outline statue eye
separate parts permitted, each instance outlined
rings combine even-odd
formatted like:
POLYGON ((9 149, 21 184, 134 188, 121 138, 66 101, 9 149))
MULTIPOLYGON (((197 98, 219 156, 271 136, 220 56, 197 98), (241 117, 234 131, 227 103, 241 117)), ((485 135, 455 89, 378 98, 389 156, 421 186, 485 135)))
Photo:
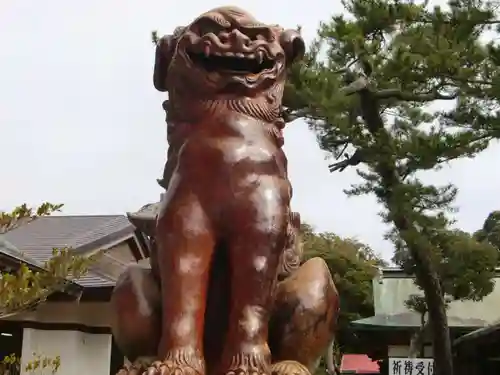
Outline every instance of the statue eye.
POLYGON ((260 24, 255 24, 254 26, 250 26, 246 25, 244 27, 240 27, 240 30, 246 35, 253 40, 257 40, 259 39, 268 41, 272 41, 274 35, 272 31, 269 27, 263 26, 260 24))

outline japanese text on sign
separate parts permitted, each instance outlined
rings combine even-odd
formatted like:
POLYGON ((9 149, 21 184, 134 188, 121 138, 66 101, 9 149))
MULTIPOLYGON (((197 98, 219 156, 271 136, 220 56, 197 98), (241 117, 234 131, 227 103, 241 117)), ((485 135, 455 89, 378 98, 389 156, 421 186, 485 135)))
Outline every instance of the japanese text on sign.
POLYGON ((433 359, 425 358, 389 358, 388 369, 388 375, 433 375, 433 359))

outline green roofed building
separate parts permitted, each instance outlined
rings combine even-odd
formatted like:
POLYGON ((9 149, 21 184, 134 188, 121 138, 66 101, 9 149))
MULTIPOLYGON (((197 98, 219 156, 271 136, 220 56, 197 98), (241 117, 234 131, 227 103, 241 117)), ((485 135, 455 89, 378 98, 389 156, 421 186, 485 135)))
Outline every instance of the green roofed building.
MULTIPOLYGON (((374 306, 375 316, 358 320, 351 323, 351 328, 363 348, 365 353, 375 360, 382 360, 391 357, 405 358, 409 355, 410 341, 414 333, 422 326, 422 317, 417 313, 406 309, 405 302, 411 294, 421 294, 420 290, 415 286, 413 277, 396 268, 381 269, 373 284, 374 306)), ((466 301, 452 301, 447 312, 450 331, 458 364, 467 361, 477 367, 481 363, 490 364, 482 366, 481 374, 500 374, 500 369, 496 366, 494 372, 489 372, 491 363, 500 364, 500 323, 497 324, 500 318, 500 288, 497 283, 493 292, 480 302, 466 301)), ((419 357, 432 357, 432 347, 429 332, 424 337, 424 343, 420 350, 419 357)), ((467 374, 475 374, 474 369, 468 366, 467 374)), ((497 273, 497 277, 500 281, 500 268, 497 273)), ((460 365, 460 370, 465 370, 465 366, 460 365)))
POLYGON ((33 359, 33 352, 50 357, 60 356, 61 366, 58 373, 69 375, 92 373, 102 375, 114 375, 124 363, 124 358, 112 340, 109 301, 112 290, 118 277, 130 263, 143 263, 149 256, 148 240, 128 219, 125 215, 78 215, 76 216, 51 216, 38 218, 0 236, 0 270, 5 271, 15 271, 22 263, 35 271, 41 270, 44 264, 52 255, 52 249, 70 247, 75 254, 84 255, 99 254, 98 260, 92 264, 90 271, 78 279, 69 280, 66 288, 49 296, 48 300, 33 307, 28 311, 3 318, 0 322, 0 360, 10 353, 22 358, 23 364, 33 359))

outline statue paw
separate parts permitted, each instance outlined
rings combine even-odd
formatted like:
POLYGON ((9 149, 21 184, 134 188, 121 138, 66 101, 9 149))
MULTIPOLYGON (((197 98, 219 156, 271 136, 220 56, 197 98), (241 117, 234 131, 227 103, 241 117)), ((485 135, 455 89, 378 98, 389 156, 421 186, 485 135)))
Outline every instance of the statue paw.
POLYGON ((263 370, 259 368, 249 366, 251 367, 245 367, 233 369, 225 373, 225 375, 270 375, 269 372, 263 370))
POLYGON ((298 362, 290 360, 283 361, 272 364, 271 369, 271 375, 311 375, 309 371, 305 366, 298 362))
POLYGON ((229 368, 221 373, 228 375, 269 375, 271 354, 267 345, 263 346, 247 347, 245 352, 235 353, 229 362, 230 364, 229 368))
POLYGON ((154 361, 151 365, 147 370, 142 373, 142 375, 204 375, 203 366, 195 366, 183 361, 182 362, 170 359, 162 361, 154 361))
POLYGON ((117 373, 116 375, 142 375, 144 372, 152 362, 152 358, 148 358, 144 357, 146 358, 139 358, 135 361, 134 362, 129 364, 125 364, 117 373))

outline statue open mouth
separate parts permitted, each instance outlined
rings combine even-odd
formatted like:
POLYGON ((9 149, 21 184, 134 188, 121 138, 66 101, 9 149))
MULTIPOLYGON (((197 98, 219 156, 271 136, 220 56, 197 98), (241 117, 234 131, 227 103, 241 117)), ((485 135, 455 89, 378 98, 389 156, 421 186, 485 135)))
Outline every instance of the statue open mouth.
POLYGON ((253 53, 218 52, 212 53, 203 53, 188 52, 188 55, 192 62, 203 69, 208 72, 227 72, 235 74, 257 74, 273 69, 275 65, 275 61, 267 57, 264 51, 260 50, 253 53))
MULTIPOLYGON (((236 7, 220 7, 204 13, 187 26, 177 27, 172 35, 166 35, 156 41, 155 68, 153 79, 156 89, 163 92, 168 91, 170 95, 185 95, 188 90, 195 88, 194 92, 200 96, 217 93, 221 95, 233 94, 237 91, 246 98, 259 95, 278 84, 282 86, 287 68, 305 55, 305 43, 297 30, 285 30, 278 25, 268 25, 260 22, 244 11, 236 7)), ((278 94, 282 95, 281 88, 278 94)))

